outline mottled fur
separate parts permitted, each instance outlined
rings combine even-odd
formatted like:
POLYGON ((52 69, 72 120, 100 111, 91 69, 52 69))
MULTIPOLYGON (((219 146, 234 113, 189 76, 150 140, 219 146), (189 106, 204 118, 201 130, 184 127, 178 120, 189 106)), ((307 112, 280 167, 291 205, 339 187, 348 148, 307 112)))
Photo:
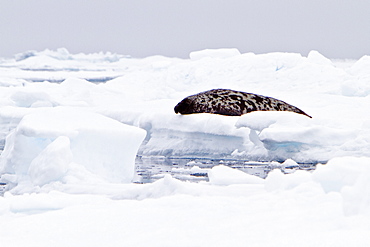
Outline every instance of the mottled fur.
POLYGON ((283 101, 270 97, 260 95, 225 89, 215 89, 207 91, 195 95, 189 96, 185 98, 174 107, 175 113, 185 114, 202 113, 208 113, 232 116, 239 116, 254 111, 289 111, 305 115, 311 118, 310 116, 298 108, 283 101))

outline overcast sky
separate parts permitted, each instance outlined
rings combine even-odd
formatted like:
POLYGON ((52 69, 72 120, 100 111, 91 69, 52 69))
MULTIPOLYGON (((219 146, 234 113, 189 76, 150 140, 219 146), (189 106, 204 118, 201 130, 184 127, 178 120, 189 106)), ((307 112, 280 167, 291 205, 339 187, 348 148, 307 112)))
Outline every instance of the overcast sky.
POLYGON ((262 53, 279 51, 286 52, 297 52, 306 56, 310 50, 317 50, 328 58, 359 58, 364 55, 370 55, 370 0, 199 0, 31 0, 0 0, 0 57, 10 57, 17 53, 32 50, 56 49, 63 46, 73 53, 88 53, 106 51, 138 57, 158 55, 187 58, 191 51, 209 48, 237 48, 243 53, 247 52, 262 53))

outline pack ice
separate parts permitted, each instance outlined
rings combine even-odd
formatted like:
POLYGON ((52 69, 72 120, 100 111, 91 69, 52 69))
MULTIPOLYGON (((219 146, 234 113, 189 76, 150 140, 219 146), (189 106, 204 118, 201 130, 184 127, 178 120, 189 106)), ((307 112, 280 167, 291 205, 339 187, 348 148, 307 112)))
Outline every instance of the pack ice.
POLYGON ((154 56, 140 59, 109 53, 83 54, 71 54, 65 49, 58 50, 32 51, 16 55, 13 59, 0 59, 0 142, 4 149, 0 158, 0 198, 1 244, 5 246, 278 246, 369 246, 370 194, 370 58, 366 55, 358 60, 329 60, 314 50, 306 56, 292 53, 242 54, 236 49, 193 51, 188 59, 154 56), (272 170, 264 180, 224 165, 203 169, 190 162, 193 171, 208 174, 209 182, 193 183, 180 181, 168 175, 151 184, 132 184, 135 155, 150 156, 229 158, 260 162, 271 161, 282 166, 296 166, 300 163, 319 163, 314 171, 298 171, 285 175, 278 169, 272 170), (314 118, 288 112, 255 112, 239 117, 230 117, 208 114, 176 115, 172 108, 185 97, 214 88, 225 88, 274 97, 300 108, 314 118))

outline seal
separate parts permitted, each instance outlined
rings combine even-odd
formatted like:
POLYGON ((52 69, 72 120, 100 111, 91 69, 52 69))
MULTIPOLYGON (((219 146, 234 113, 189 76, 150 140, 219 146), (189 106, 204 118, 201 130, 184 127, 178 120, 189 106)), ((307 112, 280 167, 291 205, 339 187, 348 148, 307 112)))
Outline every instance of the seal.
POLYGON ((175 113, 185 114, 206 113, 217 114, 231 116, 239 116, 255 111, 289 111, 304 115, 311 118, 313 118, 300 109, 281 100, 270 97, 249 93, 227 89, 214 89, 203 92, 193 95, 187 97, 177 104, 174 109, 175 113))

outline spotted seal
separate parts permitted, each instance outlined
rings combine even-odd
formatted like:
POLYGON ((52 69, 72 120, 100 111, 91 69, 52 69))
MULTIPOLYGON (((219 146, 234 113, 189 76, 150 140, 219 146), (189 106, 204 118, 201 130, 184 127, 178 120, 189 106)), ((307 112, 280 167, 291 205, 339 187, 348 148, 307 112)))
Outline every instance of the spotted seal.
POLYGON ((308 114, 298 108, 283 101, 270 97, 227 89, 213 89, 208 91, 203 92, 193 95, 187 97, 177 104, 174 109, 175 113, 185 114, 204 113, 208 113, 232 116, 239 116, 255 111, 289 111, 304 115, 311 118, 308 114))

